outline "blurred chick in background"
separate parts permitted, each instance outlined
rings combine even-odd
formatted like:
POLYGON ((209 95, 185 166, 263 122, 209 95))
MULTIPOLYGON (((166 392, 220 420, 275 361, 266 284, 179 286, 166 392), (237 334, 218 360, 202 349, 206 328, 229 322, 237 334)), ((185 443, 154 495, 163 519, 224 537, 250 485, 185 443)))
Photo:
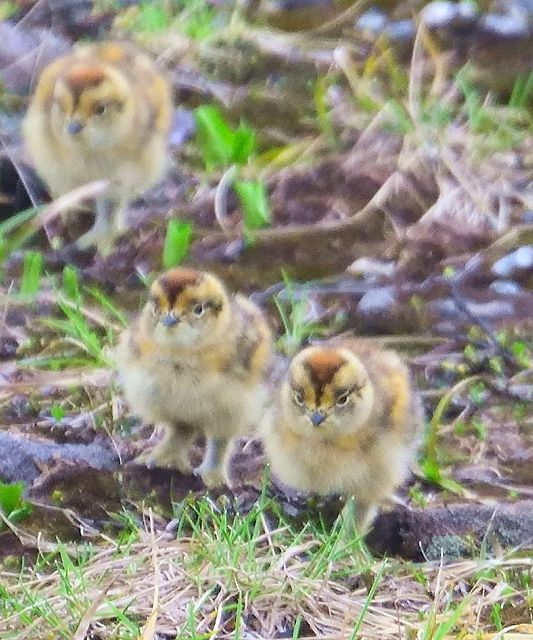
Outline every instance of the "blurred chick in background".
POLYGON ((169 85, 149 57, 130 44, 110 42, 80 46, 70 55, 58 59, 45 68, 40 76, 23 124, 24 139, 37 172, 47 185, 52 196, 56 198, 91 181, 108 179, 110 184, 104 195, 96 199, 96 219, 93 227, 78 239, 77 244, 83 248, 93 245, 104 255, 109 252, 115 238, 125 230, 125 211, 128 203, 135 195, 156 183, 165 168, 166 141, 170 125, 172 105, 169 85))
POLYGON ((149 465, 173 467, 184 473, 192 472, 188 454, 193 443, 200 435, 207 439, 205 458, 195 472, 200 475, 207 486, 215 486, 229 481, 229 460, 234 439, 250 432, 263 416, 266 404, 265 374, 271 353, 271 333, 260 309, 241 295, 230 296, 219 279, 208 273, 178 267, 161 275, 152 285, 149 300, 136 321, 123 333, 116 354, 116 363, 126 398, 133 412, 149 423, 162 423, 165 428, 165 437, 154 449, 142 454, 138 460, 149 465))
POLYGON ((281 481, 297 490, 324 495, 337 494, 355 498, 356 514, 351 523, 362 533, 367 531, 377 512, 378 505, 406 479, 416 449, 417 437, 422 421, 422 409, 411 383, 408 370, 396 353, 354 340, 334 341, 304 349, 292 361, 279 393, 273 422, 264 428, 265 449, 273 472, 281 481))

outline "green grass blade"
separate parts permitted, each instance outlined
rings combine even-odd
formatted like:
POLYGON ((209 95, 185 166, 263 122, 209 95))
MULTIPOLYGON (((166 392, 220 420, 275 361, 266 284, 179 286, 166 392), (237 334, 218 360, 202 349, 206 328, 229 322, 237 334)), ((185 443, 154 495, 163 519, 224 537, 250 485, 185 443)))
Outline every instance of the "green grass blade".
POLYGON ((166 270, 182 263, 188 252, 191 243, 192 233, 192 224, 173 219, 168 222, 162 258, 163 265, 166 270))
POLYGON ((237 181, 234 186, 239 198, 242 207, 244 220, 245 229, 249 230, 260 229, 270 224, 271 220, 271 214, 269 201, 265 185, 260 181, 237 181))
POLYGON ((23 268, 20 287, 20 293, 24 296, 33 296, 39 291, 42 277, 43 257, 41 253, 33 251, 27 251, 24 256, 23 264, 23 268))
POLYGON ((222 166, 230 164, 234 147, 234 141, 235 135, 221 113, 218 108, 210 105, 204 105, 196 109, 194 113, 197 128, 196 137, 196 142, 199 148, 207 170, 210 170, 218 166, 222 166))

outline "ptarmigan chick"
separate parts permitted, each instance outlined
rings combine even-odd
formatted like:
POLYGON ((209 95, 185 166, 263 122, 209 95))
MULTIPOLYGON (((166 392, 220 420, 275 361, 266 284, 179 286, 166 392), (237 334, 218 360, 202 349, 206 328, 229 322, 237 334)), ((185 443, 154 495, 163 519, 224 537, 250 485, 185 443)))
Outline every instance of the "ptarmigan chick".
POLYGON ((143 454, 138 460, 152 465, 173 467, 184 473, 192 471, 189 454, 192 443, 200 436, 206 436, 207 445, 204 461, 195 471, 209 487, 229 481, 229 460, 234 439, 247 434, 263 420, 266 404, 265 374, 271 355, 271 334, 261 310, 241 295, 231 296, 218 278, 211 274, 177 267, 161 275, 152 285, 149 300, 136 321, 122 335, 116 354, 117 367, 126 398, 132 410, 146 422, 165 425, 165 437, 154 449, 143 454))
POLYGON ((375 517, 379 504, 392 493, 406 477, 416 449, 417 437, 422 421, 421 405, 410 380, 409 372, 396 353, 354 340, 334 341, 302 350, 292 361, 288 373, 281 386, 272 423, 265 423, 264 433, 265 447, 273 472, 283 482, 297 490, 324 495, 339 494, 355 498, 357 513, 355 523, 360 532, 365 532, 375 517))
POLYGON ((115 238, 126 229, 124 217, 128 202, 160 179, 165 165, 167 137, 170 125, 172 105, 169 84, 148 56, 129 43, 110 42, 79 46, 72 54, 58 59, 45 68, 40 76, 23 124, 24 139, 37 172, 47 185, 52 196, 56 198, 91 181, 107 180, 111 183, 104 195, 96 199, 96 219, 93 228, 78 239, 78 246, 87 247, 95 244, 102 254, 109 252, 115 238))

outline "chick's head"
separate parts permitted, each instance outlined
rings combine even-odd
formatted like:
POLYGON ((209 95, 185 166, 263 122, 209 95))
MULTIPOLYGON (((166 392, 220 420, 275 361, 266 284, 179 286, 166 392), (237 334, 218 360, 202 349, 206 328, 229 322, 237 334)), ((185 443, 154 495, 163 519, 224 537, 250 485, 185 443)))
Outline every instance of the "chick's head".
POLYGON ((293 429, 303 435, 310 434, 333 437, 355 432, 360 427, 366 423, 374 407, 374 389, 364 365, 358 357, 346 349, 316 346, 304 349, 293 360, 281 390, 281 408, 283 416, 293 429))
POLYGON ((224 285, 212 274, 189 269, 177 268, 163 273, 153 284, 150 290, 150 298, 144 310, 144 322, 155 341, 163 346, 196 347, 222 339, 230 320, 230 303, 224 285))
POLYGON ((52 102, 50 111, 51 123, 56 134, 65 143, 72 146, 81 145, 100 149, 113 145, 131 135, 134 123, 135 99, 131 86, 125 76, 118 70, 109 65, 95 63, 83 62, 69 68, 56 79, 52 94, 52 102))

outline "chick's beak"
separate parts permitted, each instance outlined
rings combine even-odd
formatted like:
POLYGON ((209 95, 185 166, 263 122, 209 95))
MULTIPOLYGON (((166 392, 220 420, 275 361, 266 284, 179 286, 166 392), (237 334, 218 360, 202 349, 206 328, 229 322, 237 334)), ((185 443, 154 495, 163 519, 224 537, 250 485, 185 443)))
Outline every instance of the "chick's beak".
POLYGON ((78 120, 72 120, 67 127, 68 133, 75 135, 81 132, 83 128, 83 124, 78 120))
POLYGON ((311 422, 314 427, 318 427, 319 426, 325 421, 326 417, 322 412, 318 411, 313 411, 309 416, 309 418, 311 422))
POLYGON ((160 321, 162 325, 168 328, 174 326, 180 322, 179 318, 175 315, 172 313, 166 313, 161 316, 160 321))

